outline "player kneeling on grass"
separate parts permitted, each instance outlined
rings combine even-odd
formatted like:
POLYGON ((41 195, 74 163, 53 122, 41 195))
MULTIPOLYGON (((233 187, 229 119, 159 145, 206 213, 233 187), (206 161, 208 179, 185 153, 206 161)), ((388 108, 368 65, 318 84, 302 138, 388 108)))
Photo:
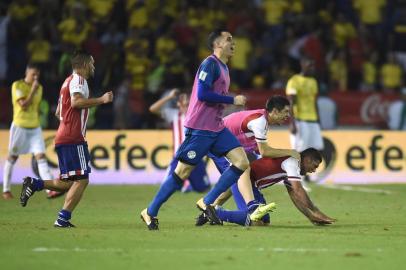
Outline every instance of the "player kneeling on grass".
MULTIPOLYGON (((265 157, 254 161, 250 164, 251 168, 250 177, 255 198, 261 203, 267 204, 261 190, 282 181, 285 185, 291 199, 297 208, 315 225, 326 225, 334 223, 337 220, 329 217, 320 211, 312 202, 303 188, 301 182, 301 177, 308 173, 313 173, 318 167, 322 160, 320 152, 313 148, 308 148, 300 153, 301 160, 300 161, 292 157, 271 158, 265 157)), ((266 225, 270 224, 270 218, 269 213, 275 209, 276 204, 271 203, 254 217, 250 216, 247 211, 246 205, 238 189, 238 185, 234 184, 230 190, 222 194, 215 202, 217 215, 222 221, 239 224, 244 226, 257 225, 266 225), (234 211, 226 210, 220 207, 232 194, 239 210, 234 211)), ((208 220, 203 213, 196 219, 196 226, 204 225, 208 220)))

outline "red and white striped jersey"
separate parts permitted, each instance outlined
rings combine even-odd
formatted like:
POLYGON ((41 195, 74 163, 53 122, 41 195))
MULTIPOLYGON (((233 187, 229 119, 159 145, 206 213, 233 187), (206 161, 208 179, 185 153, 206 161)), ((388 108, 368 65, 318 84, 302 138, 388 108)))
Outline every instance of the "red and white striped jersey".
POLYGON ((59 104, 59 117, 60 123, 56 134, 55 143, 56 145, 63 144, 77 144, 85 141, 86 127, 89 111, 89 109, 74 109, 71 105, 71 96, 75 93, 81 93, 85 99, 89 97, 89 88, 86 79, 75 73, 74 73, 66 79, 61 88, 58 104, 59 104))
POLYGON ((171 123, 173 132, 172 131, 173 141, 173 146, 174 152, 175 154, 177 150, 185 139, 184 128, 185 114, 182 114, 179 109, 175 108, 173 108, 167 107, 169 108, 164 108, 161 112, 162 117, 169 123, 171 123))
POLYGON ((181 114, 181 112, 179 110, 178 114, 174 115, 173 122, 172 121, 173 137, 173 143, 174 153, 176 153, 176 152, 182 143, 185 139, 184 127, 185 115, 186 114, 181 114))
POLYGON ((259 190, 275 184, 281 181, 301 181, 300 168, 299 161, 292 157, 271 158, 267 157, 264 157, 254 161, 250 165, 251 169, 250 176, 252 184, 256 186, 259 190))

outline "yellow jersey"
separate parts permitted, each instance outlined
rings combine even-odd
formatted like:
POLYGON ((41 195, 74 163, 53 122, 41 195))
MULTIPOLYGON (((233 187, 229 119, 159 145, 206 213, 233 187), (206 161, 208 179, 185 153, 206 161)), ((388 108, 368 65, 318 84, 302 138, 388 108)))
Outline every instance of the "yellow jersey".
POLYGON ((286 89, 286 96, 292 95, 296 95, 296 103, 293 107, 294 116, 297 120, 308 121, 318 121, 317 111, 316 106, 316 100, 318 93, 318 89, 317 82, 314 78, 310 77, 306 77, 300 74, 296 74, 290 78, 287 84, 286 89))
POLYGON ((12 85, 12 93, 13 115, 13 123, 18 126, 24 128, 36 128, 40 126, 39 113, 39 105, 41 101, 43 89, 41 85, 39 85, 39 88, 33 98, 31 104, 24 111, 18 102, 19 99, 23 98, 27 98, 31 90, 31 85, 27 84, 22 78, 21 80, 15 81, 12 85))
POLYGON ((401 86, 402 82, 402 69, 399 65, 390 63, 386 63, 384 64, 383 64, 380 71, 382 79, 382 83, 385 89, 386 88, 396 88, 401 86))
POLYGON ((265 0, 264 2, 263 0, 263 5, 265 12, 265 18, 267 23, 271 25, 277 25, 282 23, 282 19, 285 12, 289 9, 289 5, 287 1, 281 0, 265 0))
POLYGON ((377 24, 381 22, 382 18, 381 9, 385 7, 386 3, 386 0, 356 0, 354 1, 353 2, 353 7, 359 11, 359 15, 361 19, 362 22, 366 24, 377 24))

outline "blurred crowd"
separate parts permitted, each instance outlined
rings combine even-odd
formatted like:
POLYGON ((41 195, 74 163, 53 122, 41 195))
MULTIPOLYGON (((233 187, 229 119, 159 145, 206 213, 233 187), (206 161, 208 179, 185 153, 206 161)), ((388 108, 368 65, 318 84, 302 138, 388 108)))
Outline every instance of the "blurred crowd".
MULTIPOLYGON (((71 53, 78 48, 82 48, 94 55, 96 68, 95 78, 90 82, 94 96, 110 89, 114 91, 116 99, 112 106, 103 106, 93 112, 89 124, 97 128, 155 128, 159 123, 156 117, 146 112, 148 107, 168 89, 175 87, 186 90, 191 88, 196 70, 201 60, 210 53, 206 46, 207 35, 215 28, 224 28, 232 33, 238 49, 230 64, 231 68, 232 89, 283 89, 288 79, 299 70, 298 61, 303 54, 314 59, 320 91, 374 91, 396 93, 403 87, 406 67, 406 0, 335 0, 329 1, 307 0, 193 0, 81 0, 3 0, 0 4, 0 79, 1 89, 8 89, 12 82, 23 77, 27 61, 41 65, 41 82, 44 86, 45 105, 43 111, 52 111, 56 104, 61 83, 71 71, 69 59, 71 53)), ((53 120, 45 121, 45 127, 53 128, 57 124, 53 120)))

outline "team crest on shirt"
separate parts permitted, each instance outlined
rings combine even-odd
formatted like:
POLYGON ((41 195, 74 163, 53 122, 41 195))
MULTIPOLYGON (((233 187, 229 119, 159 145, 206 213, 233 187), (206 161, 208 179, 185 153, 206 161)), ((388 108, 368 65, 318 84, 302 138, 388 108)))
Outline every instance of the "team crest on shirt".
POLYGON ((192 150, 187 152, 187 157, 190 159, 194 159, 196 156, 196 152, 192 150))

